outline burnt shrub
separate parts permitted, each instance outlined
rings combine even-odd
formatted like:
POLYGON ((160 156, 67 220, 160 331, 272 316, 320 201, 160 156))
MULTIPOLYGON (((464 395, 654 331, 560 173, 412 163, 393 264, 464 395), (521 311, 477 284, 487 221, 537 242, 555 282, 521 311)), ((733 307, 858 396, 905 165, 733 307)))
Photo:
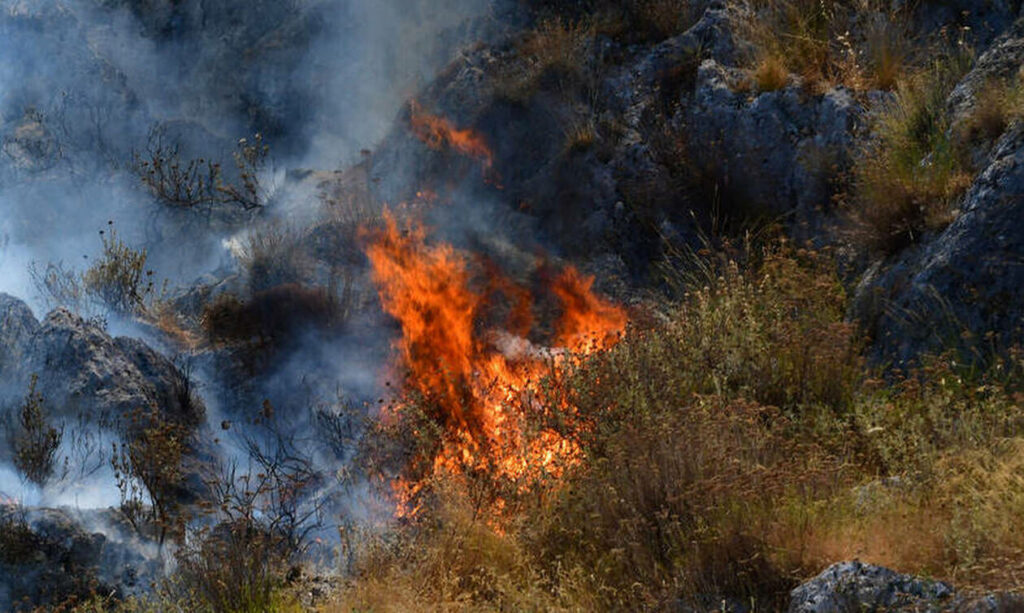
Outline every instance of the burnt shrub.
POLYGON ((325 288, 288 283, 255 293, 249 300, 243 300, 234 295, 224 293, 204 308, 202 322, 209 339, 212 343, 256 343, 260 345, 281 345, 295 332, 308 327, 327 329, 341 325, 346 318, 347 310, 342 301, 325 288))

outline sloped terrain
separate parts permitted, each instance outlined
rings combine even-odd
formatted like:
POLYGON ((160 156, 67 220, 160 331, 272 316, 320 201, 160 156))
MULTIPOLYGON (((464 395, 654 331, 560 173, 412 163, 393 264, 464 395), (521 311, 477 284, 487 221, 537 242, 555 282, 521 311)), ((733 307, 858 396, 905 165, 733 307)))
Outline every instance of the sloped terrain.
POLYGON ((1018 611, 1024 555, 1020 461, 1024 443, 1020 206, 1024 119, 1024 14, 1018 2, 787 0, 467 0, 264 2, 58 0, 0 3, 0 490, 0 608, 106 611, 449 610, 1018 611))

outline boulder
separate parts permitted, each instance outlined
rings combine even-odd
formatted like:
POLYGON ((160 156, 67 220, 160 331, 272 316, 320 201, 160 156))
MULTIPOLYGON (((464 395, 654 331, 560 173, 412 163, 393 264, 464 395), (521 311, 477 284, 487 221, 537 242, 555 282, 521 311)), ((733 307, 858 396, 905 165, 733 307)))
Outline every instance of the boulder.
POLYGON ((988 164, 965 195, 957 220, 936 236, 874 265, 863 277, 854 295, 852 316, 863 323, 874 341, 874 357, 880 361, 889 360, 899 363, 911 361, 926 352, 957 346, 968 359, 989 359, 992 349, 1008 348, 1024 341, 1024 244, 1024 227, 1019 223, 1024 211, 1024 126, 1017 125, 1002 136, 995 145, 988 164))
POLYGON ((28 341, 39 330, 39 324, 29 307, 23 302, 7 294, 0 293, 0 379, 4 379, 6 372, 11 372, 16 368, 23 356, 21 351, 28 341))
POLYGON ((130 530, 120 512, 113 510, 79 511, 68 509, 23 508, 0 503, 0 610, 14 610, 16 604, 49 608, 75 597, 86 597, 93 593, 121 597, 147 592, 152 582, 160 578, 163 564, 155 545, 138 539, 130 530))
POLYGON ((1019 611, 1024 607, 1024 597, 1012 594, 996 593, 984 595, 961 595, 952 587, 944 582, 929 580, 898 573, 886 568, 856 561, 848 561, 832 565, 817 576, 792 590, 788 613, 858 613, 866 611, 906 612, 1009 613, 1019 611))
POLYGON ((44 395, 49 412, 56 418, 74 418, 88 416, 101 422, 109 422, 133 410, 156 408, 167 418, 192 426, 199 424, 205 415, 202 403, 189 393, 184 374, 169 360, 138 339, 112 338, 97 322, 84 319, 65 309, 56 309, 39 324, 24 303, 10 296, 0 294, 0 381, 14 399, 23 395, 32 376, 38 376, 37 390, 44 395))
POLYGON ((788 613, 852 613, 866 610, 889 611, 934 611, 953 598, 954 592, 952 587, 944 583, 923 580, 900 574, 886 568, 853 561, 834 564, 812 579, 792 591, 788 613))

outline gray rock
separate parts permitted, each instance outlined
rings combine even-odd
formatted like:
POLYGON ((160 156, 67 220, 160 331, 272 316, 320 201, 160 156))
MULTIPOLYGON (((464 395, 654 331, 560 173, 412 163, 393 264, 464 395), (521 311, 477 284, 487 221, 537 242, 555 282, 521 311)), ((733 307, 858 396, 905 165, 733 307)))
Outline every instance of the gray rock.
POLYGON ((965 197, 958 218, 940 234, 874 265, 862 279, 855 293, 851 315, 862 322, 873 337, 875 358, 905 362, 927 352, 951 346, 960 348, 965 355, 988 359, 992 347, 1005 348, 1024 340, 1024 227, 1020 222, 1024 209, 1024 126, 1017 126, 1002 137, 995 146, 988 165, 975 181, 965 197))
POLYGON ((156 408, 169 418, 188 425, 196 425, 203 419, 204 409, 201 402, 183 392, 184 375, 173 363, 137 339, 110 337, 98 323, 86 320, 64 309, 56 309, 39 324, 22 301, 0 294, 0 381, 14 398, 23 395, 33 374, 39 377, 37 390, 44 395, 48 409, 55 418, 77 418, 84 415, 100 421, 114 420, 132 410, 156 408))
POLYGON ((817 576, 792 590, 788 613, 859 613, 867 611, 882 612, 1014 613, 1024 610, 1024 597, 1008 593, 996 593, 981 595, 960 595, 948 584, 897 573, 889 569, 856 561, 848 561, 832 565, 817 576))
POLYGON ((81 511, 69 509, 22 508, 0 504, 0 545, 0 610, 13 610, 15 602, 44 607, 54 606, 69 598, 87 596, 93 592, 105 595, 114 594, 120 597, 142 593, 147 590, 152 582, 160 578, 163 565, 155 545, 141 540, 130 530, 120 512, 113 510, 81 511))
POLYGON ((45 123, 41 113, 30 109, 24 115, 8 134, 3 137, 2 151, 11 161, 15 167, 27 171, 36 171, 48 169, 56 163, 58 156, 58 147, 56 139, 45 123))
POLYGON ((686 123, 689 135, 689 149, 702 171, 712 175, 724 191, 730 192, 730 200, 743 202, 773 216, 796 212, 800 222, 812 219, 815 210, 829 205, 829 180, 847 166, 865 111, 843 87, 837 87, 822 95, 810 95, 795 78, 789 86, 777 91, 751 94, 742 86, 749 77, 741 71, 728 68, 713 60, 706 60, 700 66, 693 103, 688 112, 686 123))
POLYGON ((22 349, 30 338, 38 331, 39 325, 30 308, 23 302, 7 294, 0 293, 0 378, 3 378, 5 373, 16 367, 22 357, 22 349))
POLYGON ((954 589, 945 583, 924 580, 900 574, 885 568, 853 561, 835 564, 791 592, 791 600, 788 613, 852 613, 864 611, 939 611, 954 595, 954 589))

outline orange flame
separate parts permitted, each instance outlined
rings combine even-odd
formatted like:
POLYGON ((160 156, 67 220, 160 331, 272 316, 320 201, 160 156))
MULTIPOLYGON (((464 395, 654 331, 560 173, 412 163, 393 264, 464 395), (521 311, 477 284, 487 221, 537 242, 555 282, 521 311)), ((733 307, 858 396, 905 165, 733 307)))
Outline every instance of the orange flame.
POLYGON ((463 155, 476 159, 481 163, 485 175, 492 174, 494 156, 484 137, 471 129, 461 129, 457 127, 449 120, 426 112, 416 101, 411 101, 410 106, 410 123, 413 134, 432 150, 439 151, 449 148, 454 150, 463 155))
POLYGON ((627 321, 624 311, 619 307, 595 295, 592 290, 594 278, 582 276, 574 267, 570 266, 557 278, 552 286, 552 290, 564 306, 563 313, 557 325, 558 333, 556 343, 574 352, 582 352, 609 347, 617 341, 619 333, 625 328, 627 321))
MULTIPOLYGON (((401 324, 402 336, 394 343, 406 373, 405 385, 429 400, 436 414, 430 416, 443 430, 443 446, 431 462, 432 472, 456 475, 479 470, 527 488, 545 475, 558 476, 578 459, 580 451, 575 442, 550 429, 531 432, 524 428, 523 399, 532 392, 556 352, 539 349, 520 335, 529 330, 516 329, 512 332, 478 330, 487 304, 487 293, 471 290, 468 257, 446 243, 427 245, 425 229, 415 224, 403 229, 389 210, 384 213, 384 229, 370 242, 367 251, 383 308, 401 324)), ((612 345, 628 321, 622 309, 592 294, 593 278, 584 277, 569 267, 553 282, 552 291, 564 307, 555 340, 571 352, 587 352, 612 345)), ((510 323, 515 328, 530 327, 528 292, 489 268, 489 285, 517 302, 510 323)), ((398 480, 394 485, 400 515, 415 514, 415 499, 423 484, 398 480)))

